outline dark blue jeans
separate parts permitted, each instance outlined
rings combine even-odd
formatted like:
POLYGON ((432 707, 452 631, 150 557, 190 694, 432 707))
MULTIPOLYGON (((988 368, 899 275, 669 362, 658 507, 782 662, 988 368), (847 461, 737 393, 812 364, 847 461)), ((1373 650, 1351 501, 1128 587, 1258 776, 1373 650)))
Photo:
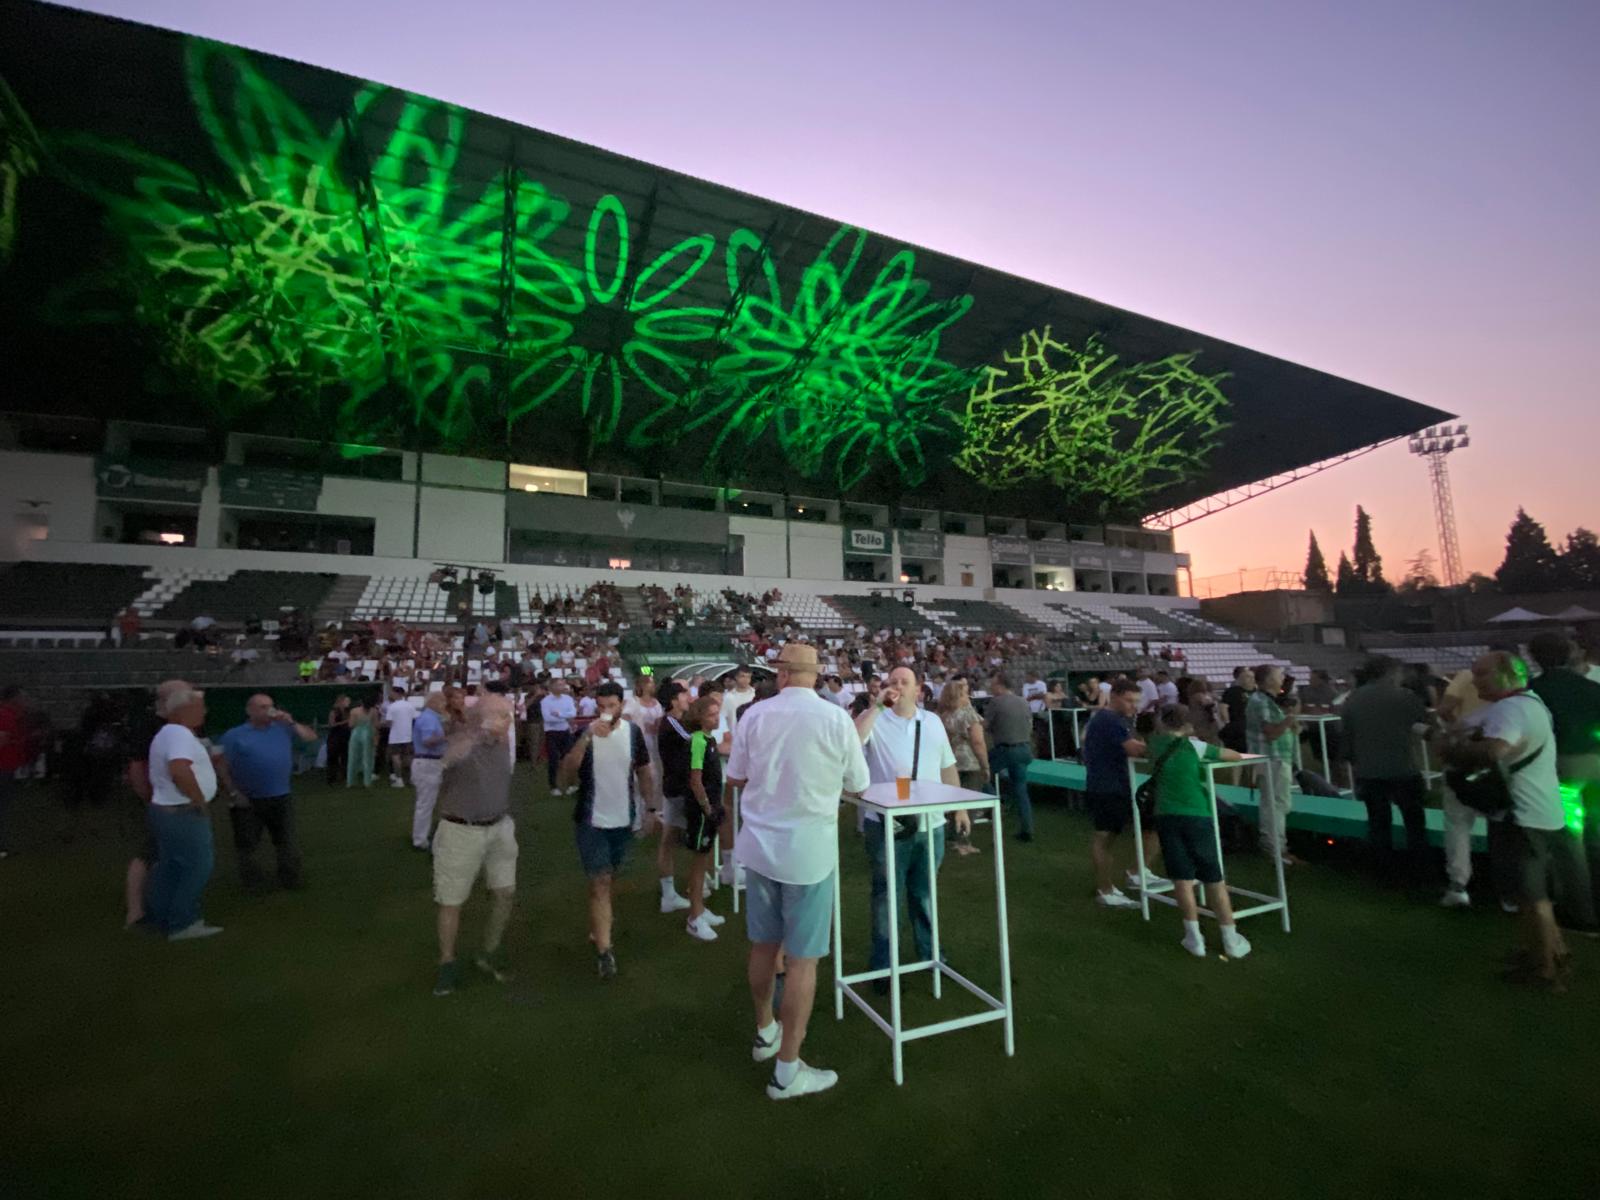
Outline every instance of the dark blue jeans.
POLYGON ((556 789, 557 773, 561 759, 571 750, 576 740, 574 734, 569 730, 561 731, 551 730, 544 733, 549 788, 552 792, 556 789))
MULTIPOLYGON (((932 954, 932 919, 927 834, 919 833, 913 837, 901 837, 895 841, 895 868, 901 914, 909 911, 916 952, 916 961, 928 960, 932 954)), ((883 821, 867 821, 865 828, 865 843, 872 871, 871 884, 872 932, 869 969, 880 969, 889 966, 888 883, 883 821)), ((935 824, 933 835, 934 871, 942 864, 945 848, 944 828, 942 822, 935 824)))
POLYGON ((214 868, 214 851, 210 811, 196 813, 190 806, 172 807, 151 805, 149 817, 157 843, 158 857, 147 884, 146 907, 148 915, 162 931, 171 934, 188 927, 200 918, 200 900, 214 868))
POLYGON ((1017 808, 1019 823, 1019 833, 1033 834, 1033 815, 1027 781, 1027 769, 1033 758, 1030 748, 1024 744, 1011 745, 997 745, 992 748, 989 758, 992 773, 997 780, 1004 776, 1009 783, 1010 798, 1017 808))

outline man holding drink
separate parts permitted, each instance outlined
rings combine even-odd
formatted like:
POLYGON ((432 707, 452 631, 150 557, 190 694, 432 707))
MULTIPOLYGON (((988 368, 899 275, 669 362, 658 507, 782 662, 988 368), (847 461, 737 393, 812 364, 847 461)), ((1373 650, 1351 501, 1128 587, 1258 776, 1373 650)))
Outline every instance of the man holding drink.
MULTIPOLYGON (((918 707, 920 680, 910 667, 898 667, 890 673, 877 701, 855 719, 872 782, 896 782, 898 799, 910 800, 913 780, 960 785, 955 756, 940 717, 918 707)), ((865 816, 864 836, 871 869, 872 935, 869 968, 875 970, 889 966, 888 889, 885 836, 895 837, 895 884, 904 896, 904 909, 909 911, 918 961, 932 956, 931 882, 928 859, 928 840, 933 841, 933 870, 937 870, 944 856, 944 822, 924 831, 920 815, 884 821, 870 811, 865 816)), ((953 814, 957 835, 971 832, 970 818, 964 809, 953 814)), ((877 980, 874 985, 880 995, 888 991, 888 980, 877 980)))

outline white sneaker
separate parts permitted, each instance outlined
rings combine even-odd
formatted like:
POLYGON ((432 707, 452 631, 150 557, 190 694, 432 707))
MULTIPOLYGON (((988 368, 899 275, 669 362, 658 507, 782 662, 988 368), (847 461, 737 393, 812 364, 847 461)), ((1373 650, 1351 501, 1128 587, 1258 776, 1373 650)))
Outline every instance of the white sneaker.
POLYGON ((714 893, 717 885, 715 881, 708 875, 703 882, 701 899, 704 901, 710 899, 714 893))
POLYGON ((1223 951, 1228 958, 1239 959, 1248 955, 1252 951, 1251 943, 1235 929, 1231 930, 1224 929, 1222 933, 1223 951))
POLYGON ((1118 888, 1113 887, 1110 892, 1096 893, 1096 903, 1103 907, 1114 909, 1127 909, 1140 908, 1139 904, 1130 898, 1118 888))
POLYGON ((205 938, 219 934, 223 931, 222 927, 205 924, 204 919, 199 919, 184 929, 168 934, 168 941, 175 941, 199 939, 205 938))
POLYGON ((675 892, 662 897, 660 903, 660 911, 665 914, 686 910, 691 907, 691 901, 679 894, 675 892))
POLYGON ((766 1092, 769 1098, 775 1100, 786 1100, 827 1090, 837 1084, 838 1076, 834 1071, 814 1068, 799 1060, 796 1074, 787 1087, 778 1086, 775 1072, 771 1082, 767 1085, 766 1092))
POLYGON ((776 1030, 769 1041, 762 1041, 759 1029, 752 1042, 751 1052, 753 1061, 758 1062, 764 1062, 773 1058, 779 1051, 782 1039, 782 1027, 781 1021, 776 1023, 776 1030))
POLYGON ((1180 943, 1183 949, 1195 957, 1204 959, 1207 955, 1207 949, 1203 934, 1196 934, 1192 935, 1186 932, 1180 943))
POLYGON ((724 925, 726 921, 726 917, 706 909, 702 911, 702 917, 707 924, 714 928, 724 925))
POLYGON ((685 929, 695 939, 709 942, 717 939, 717 934, 713 928, 703 919, 686 921, 685 929))
POLYGON ((1470 896, 1465 889, 1453 887, 1446 889, 1439 902, 1439 906, 1447 908, 1467 908, 1471 906, 1470 896))
POLYGON ((390 778, 391 787, 396 788, 402 788, 406 785, 399 775, 391 775, 390 778))
POLYGON ((745 871, 743 867, 738 867, 736 871, 731 869, 729 864, 725 863, 721 869, 721 883, 728 886, 745 887, 745 871))
POLYGON ((1503 912, 1508 915, 1518 915, 1520 912, 1520 905, 1515 902, 1502 900, 1500 906, 1503 912))
POLYGON ((1135 890, 1145 890, 1170 886, 1170 881, 1151 872, 1146 868, 1142 878, 1130 870, 1126 872, 1126 883, 1129 888, 1135 890))

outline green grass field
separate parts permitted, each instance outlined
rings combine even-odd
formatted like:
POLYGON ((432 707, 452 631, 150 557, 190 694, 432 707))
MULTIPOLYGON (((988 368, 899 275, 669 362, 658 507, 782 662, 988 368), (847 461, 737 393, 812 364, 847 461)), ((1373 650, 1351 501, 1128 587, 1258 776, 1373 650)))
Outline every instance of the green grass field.
MULTIPOLYGON (((236 884, 231 846, 222 836, 205 914, 227 930, 212 941, 172 945, 121 928, 121 873, 129 850, 104 812, 90 836, 62 846, 40 792, 26 793, 15 812, 19 853, 0 865, 5 952, 0 980, 0 1197, 634 1197, 1094 1196, 1140 1198, 1595 1196, 1600 1173, 1595 1127, 1600 946, 1579 943, 1577 983, 1564 998, 1527 993, 1494 978, 1512 923, 1486 905, 1462 914, 1368 884, 1332 858, 1296 870, 1291 881, 1295 933, 1284 936, 1271 916, 1245 924, 1257 952, 1244 962, 1192 961, 1177 948, 1177 914, 1103 913, 1090 905, 1083 816, 1043 804, 1037 843, 1008 850, 1018 1054, 1007 1060, 996 1024, 908 1046, 905 1087, 892 1084, 888 1041, 853 1009, 836 1023, 826 966, 806 1057, 842 1074, 831 1094, 782 1105, 764 1098, 766 1069, 751 1063, 742 925, 731 919, 717 944, 700 945, 656 909, 655 871, 639 849, 619 889, 616 982, 595 979, 566 799, 550 799, 524 766, 519 773, 520 900, 508 942, 519 977, 506 987, 476 980, 450 999, 430 996, 434 955, 428 860, 408 848, 409 791, 346 792, 298 781, 309 890, 247 899, 236 884)), ((978 982, 997 989, 988 830, 978 832, 984 855, 949 859, 941 875, 945 939, 953 961, 978 982)), ((849 821, 843 836, 848 957, 865 962, 867 864, 849 821)), ((936 1005, 917 987, 907 1005, 910 1020, 926 1020, 936 1005)), ((484 907, 478 898, 465 917, 464 948, 474 946, 484 907)), ((940 1013, 971 1012, 974 1001, 950 987, 940 1013)), ((1264 885, 1266 872, 1248 860, 1234 874, 1264 885)))

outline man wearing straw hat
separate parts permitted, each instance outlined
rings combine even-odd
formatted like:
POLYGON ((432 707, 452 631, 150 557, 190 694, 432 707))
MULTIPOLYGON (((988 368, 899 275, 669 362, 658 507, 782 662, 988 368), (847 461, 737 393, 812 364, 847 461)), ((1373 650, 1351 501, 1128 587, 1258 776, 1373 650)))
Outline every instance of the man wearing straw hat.
POLYGON ((838 815, 841 793, 861 793, 870 779, 859 736, 847 712, 814 691, 820 662, 814 646, 790 641, 775 662, 780 693, 748 709, 736 726, 727 780, 741 791, 741 823, 736 842, 737 862, 746 870, 747 930, 752 945, 748 971, 757 1027, 751 1055, 757 1063, 777 1058, 767 1092, 770 1099, 784 1100, 826 1090, 837 1082, 837 1073, 808 1066, 799 1057, 814 999, 818 960, 827 952, 831 931, 834 875, 838 860, 838 815), (786 957, 786 983, 780 1015, 773 1012, 775 973, 780 952, 786 957))

